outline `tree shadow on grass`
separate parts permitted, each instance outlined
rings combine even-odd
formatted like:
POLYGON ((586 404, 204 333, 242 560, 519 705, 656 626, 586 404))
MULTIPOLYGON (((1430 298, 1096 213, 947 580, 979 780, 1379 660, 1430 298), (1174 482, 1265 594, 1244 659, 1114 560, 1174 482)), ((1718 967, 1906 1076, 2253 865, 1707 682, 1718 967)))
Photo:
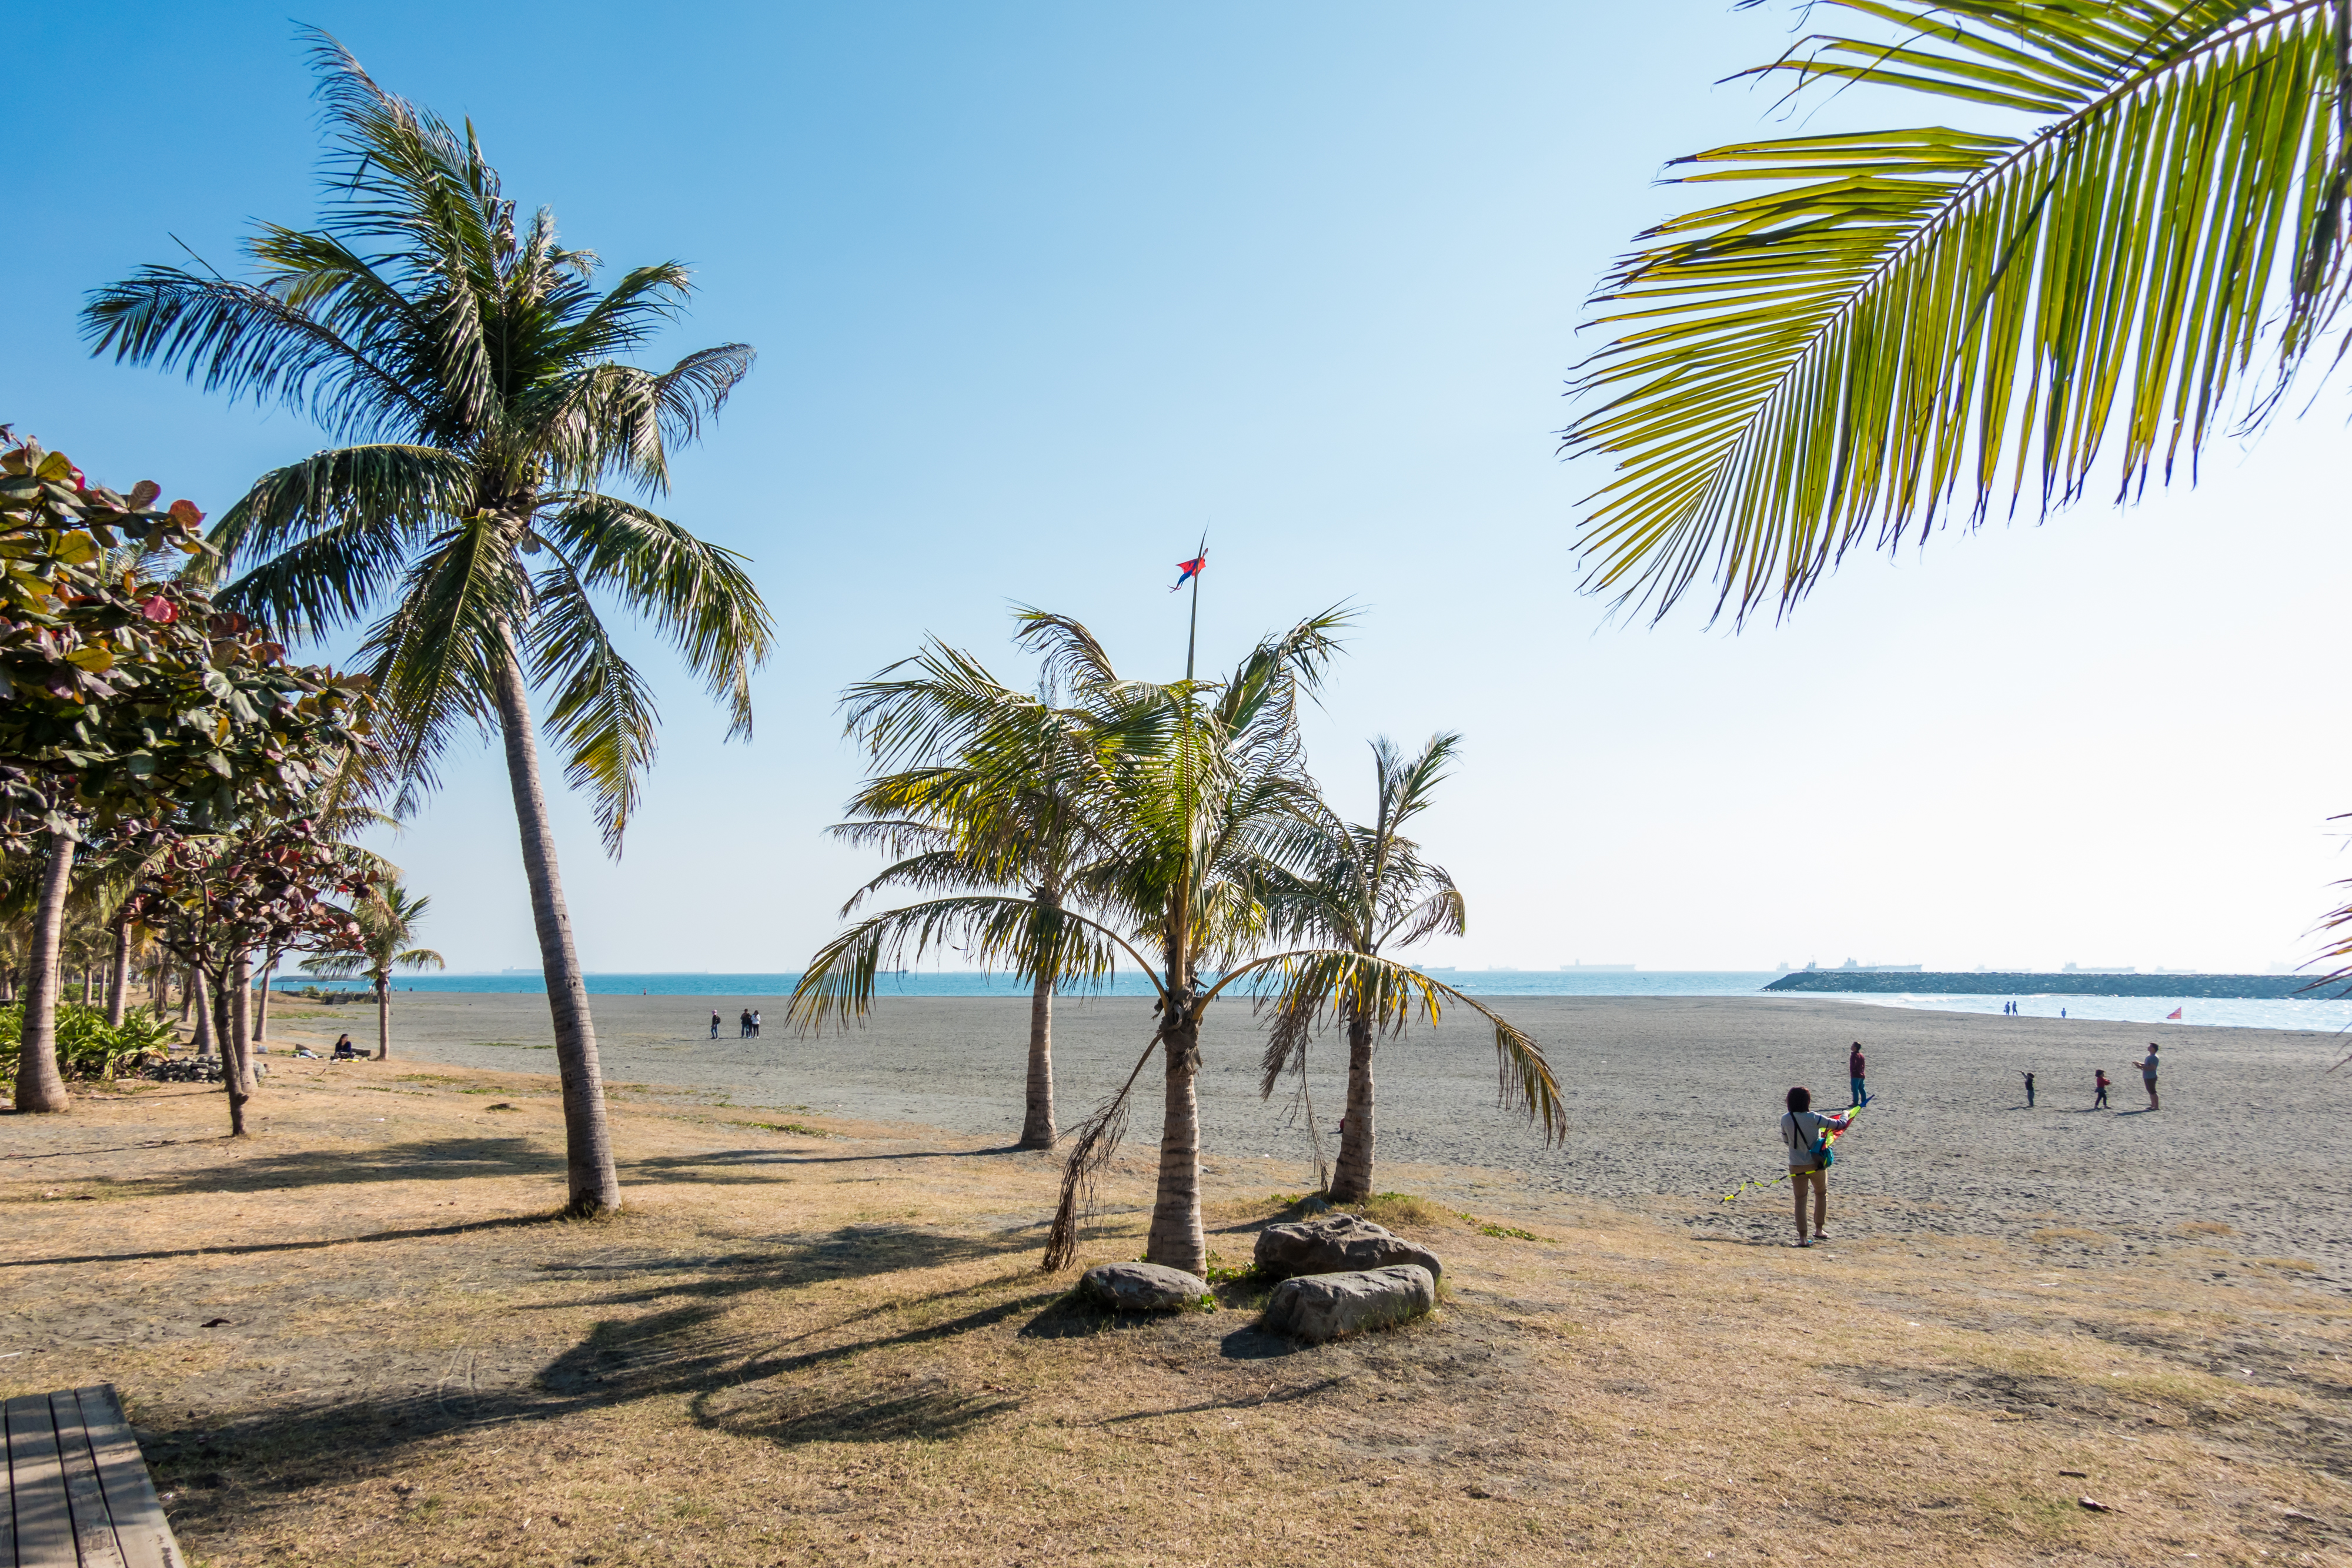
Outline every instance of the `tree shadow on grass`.
POLYGON ((519 1136, 482 1134, 415 1140, 359 1150, 284 1150, 243 1155, 212 1167, 141 1181, 137 1188, 142 1197, 247 1192, 391 1181, 471 1179, 487 1176, 548 1176, 566 1168, 562 1152, 519 1136))
MULTIPOLYGON (((881 1384, 867 1356, 956 1339, 1035 1310, 1051 1293, 1032 1291, 936 1322, 803 1351, 789 1347, 848 1326, 835 1320, 788 1337, 724 1329, 725 1301, 707 1298, 641 1315, 604 1321, 526 1381, 494 1388, 419 1386, 398 1397, 362 1399, 256 1411, 202 1431, 142 1430, 142 1446, 160 1486, 186 1490, 173 1510, 174 1519, 199 1531, 224 1531, 249 1513, 256 1493, 290 1499, 318 1487, 347 1487, 355 1477, 396 1472, 418 1450, 467 1427, 535 1426, 582 1414, 685 1396, 691 1417, 705 1429, 763 1438, 787 1448, 811 1443, 946 1437, 1018 1406, 999 1389, 959 1389, 939 1376, 881 1384), (224 1470, 243 1479, 235 1486, 217 1485, 224 1470)), ((1004 1288, 1002 1279, 940 1292, 863 1319, 858 1326, 1004 1288)), ((747 1273, 732 1282, 740 1291, 770 1283, 747 1273)))

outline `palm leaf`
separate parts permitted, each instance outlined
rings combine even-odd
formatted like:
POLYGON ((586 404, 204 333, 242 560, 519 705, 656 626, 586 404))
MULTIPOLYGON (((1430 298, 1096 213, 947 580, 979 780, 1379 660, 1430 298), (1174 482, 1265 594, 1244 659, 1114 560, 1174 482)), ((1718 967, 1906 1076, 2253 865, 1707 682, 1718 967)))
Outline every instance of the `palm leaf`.
POLYGON ((1574 390, 1584 403, 1562 450, 1614 460, 1582 528, 1591 586, 1662 613, 1704 579, 1736 619, 1773 601, 1785 612, 1852 549, 1921 538, 1952 514, 1978 523, 2002 497, 2046 511, 2081 497, 2112 446, 2120 495, 2172 472, 2228 419, 2231 387, 2252 368, 2268 309, 2284 306, 2269 402, 2342 303, 2340 235, 2347 170, 2338 56, 2345 42, 2336 5, 2044 4, 2040 0, 1826 0, 1901 28, 1900 43, 1815 37, 1762 72, 1893 88, 2032 115, 2040 123, 2011 135, 1927 128, 1742 142, 1683 159, 1682 183, 1763 183, 1774 190, 1688 213, 1645 232, 1592 301, 1612 340, 1581 366, 1574 390))

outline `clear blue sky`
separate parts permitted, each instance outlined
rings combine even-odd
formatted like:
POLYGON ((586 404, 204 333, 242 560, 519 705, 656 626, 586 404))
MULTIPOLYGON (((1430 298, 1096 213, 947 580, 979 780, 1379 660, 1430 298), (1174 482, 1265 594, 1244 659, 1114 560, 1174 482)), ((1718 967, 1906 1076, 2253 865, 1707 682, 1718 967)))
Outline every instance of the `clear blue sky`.
MULTIPOLYGON (((1365 737, 1465 730, 1469 757, 1423 836, 1469 894, 1473 935, 1430 955, 1441 964, 1758 967, 1783 960, 2259 967, 2301 956, 2347 863, 2328 816, 2352 809, 2352 745, 2336 711, 2346 538, 2341 391, 2251 450, 2215 449, 2201 488, 1938 540, 1923 555, 1849 562, 1790 623, 1733 634, 1686 613, 1652 629, 1576 592, 1576 504, 1597 479, 1553 455, 1580 302, 1612 253, 1681 198, 1652 183, 1664 159, 1770 123, 1770 94, 1714 82, 1785 46, 1794 12, 1720 5, 355 5, 336 0, 298 13, 339 35, 386 87, 476 124, 512 194, 618 267, 676 256, 697 268, 698 305, 667 349, 747 340, 761 361, 705 445, 681 461, 670 514, 748 555, 782 630, 751 746, 722 746, 717 715, 648 645, 667 724, 646 808, 618 865, 602 859, 583 810, 564 809, 565 873, 592 969, 793 969, 871 864, 821 836, 857 772, 832 708, 837 691, 937 632, 1000 660, 1013 601, 1077 613, 1139 674, 1177 674, 1183 635, 1171 565, 1211 533, 1203 662, 1224 664, 1260 631, 1345 599, 1366 611, 1313 735, 1313 759, 1344 805, 1362 801, 1365 737)), ((72 319, 84 290, 186 246, 229 271, 247 219, 306 223, 317 208, 310 81, 282 5, 114 5, 17 7, 5 120, 19 222, 1 263, 0 413, 118 485, 148 476, 217 511, 259 472, 320 444, 303 420, 85 358, 72 319)), ((465 968, 536 963, 502 771, 482 750, 390 851, 436 904, 426 938, 465 968)), ((1822 131, 1887 118, 1853 99, 1814 116, 1822 131)))

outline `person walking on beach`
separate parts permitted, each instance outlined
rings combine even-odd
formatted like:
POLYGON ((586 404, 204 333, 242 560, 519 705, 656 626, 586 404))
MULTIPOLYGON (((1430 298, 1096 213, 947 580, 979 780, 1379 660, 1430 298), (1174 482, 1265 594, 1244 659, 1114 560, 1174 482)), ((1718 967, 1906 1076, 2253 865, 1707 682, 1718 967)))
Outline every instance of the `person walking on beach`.
POLYGON ((2108 1095, 2110 1082, 2103 1069, 2095 1070, 2095 1092, 2094 1109, 2102 1108, 2110 1108, 2108 1095))
POLYGON ((751 1030, 751 1017, 750 1009, 746 1008, 739 1014, 739 1038, 749 1038, 751 1030))
POLYGON ((1810 1090, 1798 1086, 1787 1092, 1787 1112, 1780 1120, 1780 1134, 1788 1154, 1799 1247, 1810 1247, 1825 1240, 1827 1147, 1824 1140, 1829 1130, 1843 1130, 1850 1119, 1849 1114, 1829 1114, 1811 1112, 1810 1090), (1806 1229, 1806 1198, 1809 1188, 1812 1197, 1812 1230, 1809 1239, 1806 1229))
POLYGON ((2021 1075, 2024 1081, 2024 1087, 2029 1109, 2034 1108, 2035 1099, 2035 1074, 2032 1071, 2024 1071, 2021 1075))
POLYGON ((719 1037, 721 1021, 721 1014, 715 1008, 711 1013, 709 1031, 709 1038, 715 1040, 719 1037))
POLYGON ((1856 1107, 1867 1106, 1868 1101, 1865 1083, 1866 1062, 1860 1042, 1853 1042, 1849 1061, 1849 1070, 1851 1092, 1850 1105, 1856 1107))
POLYGON ((2155 1042, 2150 1042, 2146 1058, 2137 1063, 2148 1098, 2150 1111, 2160 1110, 2158 1085, 2159 1067, 2158 1048, 2155 1042))
POLYGON ((761 1027, 761 1016, 759 1009, 753 1009, 751 1014, 750 1026, 750 1032, 752 1038, 760 1038, 761 1027))

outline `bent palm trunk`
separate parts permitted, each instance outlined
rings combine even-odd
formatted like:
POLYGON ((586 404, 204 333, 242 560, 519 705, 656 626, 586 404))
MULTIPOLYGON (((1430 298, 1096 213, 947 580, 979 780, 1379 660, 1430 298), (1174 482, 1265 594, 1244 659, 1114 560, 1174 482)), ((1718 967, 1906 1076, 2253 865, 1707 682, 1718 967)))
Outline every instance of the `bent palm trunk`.
POLYGON ((1147 1261, 1199 1275, 1206 1266, 1206 1254, 1200 1204, 1199 1123, 1196 1084, 1199 1063, 1198 1021, 1188 1017, 1190 996, 1181 992, 1181 1002, 1171 1000, 1169 1011, 1178 1020, 1166 1026, 1162 1042, 1166 1059, 1165 1107, 1157 1193, 1147 1248, 1147 1261))
POLYGON ((1049 975, 1041 975, 1035 982, 1032 1002, 1024 1124, 1019 1145, 1021 1148, 1041 1149, 1052 1147, 1057 1139, 1051 1054, 1051 1022, 1054 980, 1049 975))
POLYGON ((60 986, 59 956, 67 899, 75 853, 75 840, 53 834, 36 915, 28 963, 15 1103, 18 1112, 65 1113, 71 1106, 56 1058, 56 1012, 60 986))
POLYGON ((1346 1105, 1339 1155, 1328 1197, 1335 1203, 1360 1202, 1370 1196, 1375 1138, 1372 1059, 1373 1038, 1370 1019, 1353 1009, 1348 1020, 1349 1062, 1346 1105))
POLYGON ((277 960, 275 956, 262 972, 256 992, 256 1009, 255 1024, 251 1038, 257 1043, 266 1040, 272 987, 271 982, 277 960))
POLYGON ((619 1209, 621 1199, 604 1101, 593 1027, 564 901, 537 757, 535 733, 511 641, 497 673, 497 693, 508 764, 553 1027, 567 1137, 568 1212, 578 1217, 619 1209))

